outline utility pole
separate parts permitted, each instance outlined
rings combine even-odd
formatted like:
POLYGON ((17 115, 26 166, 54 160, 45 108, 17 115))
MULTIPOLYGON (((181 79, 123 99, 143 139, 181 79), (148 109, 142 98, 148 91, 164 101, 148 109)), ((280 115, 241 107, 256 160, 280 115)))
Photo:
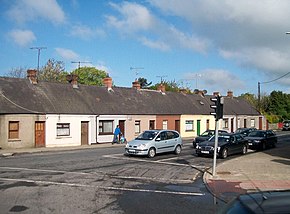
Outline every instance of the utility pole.
POLYGON ((73 61, 70 63, 78 63, 78 69, 80 69, 81 65, 81 63, 92 63, 88 61, 73 61))
POLYGON ((46 49, 48 48, 46 47, 32 47, 29 49, 37 49, 38 51, 38 58, 37 63, 38 61, 37 66, 37 70, 39 73, 39 64, 40 54, 41 50, 46 49))
POLYGON ((136 78, 134 79, 137 80, 137 75, 139 74, 138 70, 143 69, 145 68, 142 67, 130 67, 130 71, 131 70, 135 71, 136 78))

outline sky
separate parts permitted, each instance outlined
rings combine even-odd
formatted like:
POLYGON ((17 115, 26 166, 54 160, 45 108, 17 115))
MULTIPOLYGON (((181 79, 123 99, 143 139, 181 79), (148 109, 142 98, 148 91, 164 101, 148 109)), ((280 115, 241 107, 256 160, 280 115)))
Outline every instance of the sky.
POLYGON ((23 68, 27 69, 37 68, 38 60, 38 50, 34 47, 46 47, 40 50, 39 63, 42 68, 50 58, 64 62, 66 71, 71 72, 79 66, 92 66, 105 71, 111 76, 115 86, 131 87, 134 80, 142 77, 155 84, 161 81, 174 81, 181 87, 193 89, 207 90, 208 94, 219 91, 221 95, 226 95, 228 91, 233 91, 235 97, 247 93, 258 95, 258 82, 261 82, 261 95, 268 95, 274 90, 290 94, 290 38, 290 34, 286 34, 290 29, 290 0, 245 0, 241 1, 231 0, 154 0, 126 1, 114 0, 110 1, 102 0, 0 0, 0 76, 6 76, 12 69, 23 68))

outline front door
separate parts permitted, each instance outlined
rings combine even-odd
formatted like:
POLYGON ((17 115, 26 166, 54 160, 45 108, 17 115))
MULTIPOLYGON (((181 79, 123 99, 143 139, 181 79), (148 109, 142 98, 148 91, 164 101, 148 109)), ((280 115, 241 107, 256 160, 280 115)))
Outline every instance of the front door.
POLYGON ((180 120, 175 120, 175 131, 180 132, 180 120))
POLYGON ((88 122, 86 121, 82 121, 81 124, 81 145, 88 145, 88 122))
POLYGON ((36 121, 38 122, 35 122, 35 147, 45 147, 45 122, 40 121, 36 121))
POLYGON ((124 137, 125 135, 125 120, 120 120, 119 122, 119 126, 120 130, 124 137))
POLYGON ((201 135, 200 134, 200 122, 202 121, 198 120, 197 121, 197 136, 201 135))

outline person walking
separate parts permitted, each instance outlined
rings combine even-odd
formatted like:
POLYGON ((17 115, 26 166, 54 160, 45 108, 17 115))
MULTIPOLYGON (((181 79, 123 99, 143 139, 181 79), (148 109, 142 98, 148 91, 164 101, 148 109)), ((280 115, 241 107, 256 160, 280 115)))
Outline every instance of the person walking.
POLYGON ((112 144, 120 142, 119 141, 119 136, 121 133, 121 131, 118 124, 116 128, 115 128, 113 140, 112 144))

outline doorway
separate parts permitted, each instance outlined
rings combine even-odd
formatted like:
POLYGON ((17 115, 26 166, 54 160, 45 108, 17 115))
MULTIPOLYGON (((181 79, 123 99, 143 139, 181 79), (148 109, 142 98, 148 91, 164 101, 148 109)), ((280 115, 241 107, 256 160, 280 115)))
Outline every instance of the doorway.
POLYGON ((41 121, 37 121, 36 123, 35 121, 35 147, 45 147, 45 122, 41 121))
POLYGON ((88 122, 86 121, 82 121, 81 124, 81 145, 88 145, 88 122))

